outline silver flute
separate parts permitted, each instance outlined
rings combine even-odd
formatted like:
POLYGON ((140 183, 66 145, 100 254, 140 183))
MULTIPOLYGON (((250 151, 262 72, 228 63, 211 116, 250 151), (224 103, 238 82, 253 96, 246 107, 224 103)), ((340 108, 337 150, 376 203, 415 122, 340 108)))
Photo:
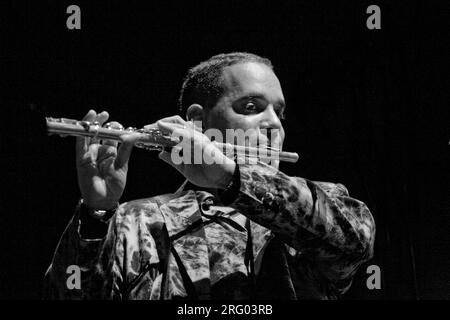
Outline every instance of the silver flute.
MULTIPOLYGON (((148 150, 155 151, 169 150, 180 143, 179 139, 163 133, 160 130, 151 128, 144 128, 138 129, 133 127, 123 128, 114 128, 108 125, 102 126, 98 122, 80 121, 72 119, 46 117, 47 131, 49 135, 55 134, 62 136, 68 136, 89 137, 100 140, 107 140, 120 141, 121 136, 128 133, 139 133, 141 135, 135 144, 136 147, 148 150)), ((299 157, 297 153, 280 151, 280 150, 265 146, 254 147, 235 145, 213 141, 214 144, 227 156, 235 156, 254 157, 267 160, 277 160, 294 163, 297 162, 299 157)))

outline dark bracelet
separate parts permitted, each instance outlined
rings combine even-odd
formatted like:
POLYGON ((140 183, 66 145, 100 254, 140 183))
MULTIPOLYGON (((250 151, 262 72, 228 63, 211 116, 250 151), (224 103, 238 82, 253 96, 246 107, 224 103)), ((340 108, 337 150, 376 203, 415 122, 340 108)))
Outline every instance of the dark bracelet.
POLYGON ((80 203, 80 218, 83 220, 84 217, 90 217, 95 219, 104 223, 108 223, 110 219, 115 213, 118 208, 118 204, 117 202, 116 206, 111 209, 107 210, 96 210, 86 205, 81 198, 80 203))
POLYGON ((225 189, 221 190, 219 188, 218 193, 219 197, 223 204, 228 205, 235 201, 239 193, 241 184, 240 177, 240 172, 238 163, 237 163, 235 159, 236 166, 235 164, 235 169, 231 180, 225 189))

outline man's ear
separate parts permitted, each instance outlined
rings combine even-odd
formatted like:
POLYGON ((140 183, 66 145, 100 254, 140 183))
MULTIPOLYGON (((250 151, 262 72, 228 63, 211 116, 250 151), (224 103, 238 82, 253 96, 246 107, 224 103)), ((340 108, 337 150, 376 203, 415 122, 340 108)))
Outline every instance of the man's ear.
POLYGON ((186 112, 186 117, 188 121, 203 121, 204 114, 204 110, 202 106, 198 104, 193 104, 189 106, 186 112))

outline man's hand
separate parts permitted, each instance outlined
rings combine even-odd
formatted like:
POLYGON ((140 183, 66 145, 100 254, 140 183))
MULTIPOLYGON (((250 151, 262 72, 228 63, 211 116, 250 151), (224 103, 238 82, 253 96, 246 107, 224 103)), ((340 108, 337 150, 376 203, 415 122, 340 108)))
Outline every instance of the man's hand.
MULTIPOLYGON (((128 167, 128 161, 134 144, 139 136, 139 134, 125 134, 121 137, 122 143, 118 149, 118 143, 114 141, 95 141, 91 138, 83 138, 77 137, 76 146, 76 161, 79 187, 85 204, 90 207, 97 210, 107 210, 112 208, 116 205, 123 193, 125 187, 128 167)), ((100 126, 108 120, 109 114, 105 111, 98 114, 93 110, 90 110, 82 120, 91 122, 98 121, 100 126)), ((122 127, 118 122, 109 122, 110 127, 115 128, 122 127)))
MULTIPOLYGON (((224 155, 221 150, 214 145, 207 136, 202 133, 200 128, 196 128, 192 122, 187 122, 178 116, 164 118, 153 124, 145 127, 148 128, 157 128, 166 134, 181 138, 182 142, 172 149, 172 153, 163 151, 159 154, 160 159, 168 163, 176 169, 193 184, 203 187, 224 189, 232 179, 235 168, 235 162, 224 155), (191 161, 179 163, 174 162, 174 153, 180 152, 180 147, 185 153, 187 149, 191 153, 188 157, 191 161), (194 152, 199 152, 197 159, 202 159, 201 163, 194 163, 194 152)), ((182 158, 186 159, 185 154, 182 158)))

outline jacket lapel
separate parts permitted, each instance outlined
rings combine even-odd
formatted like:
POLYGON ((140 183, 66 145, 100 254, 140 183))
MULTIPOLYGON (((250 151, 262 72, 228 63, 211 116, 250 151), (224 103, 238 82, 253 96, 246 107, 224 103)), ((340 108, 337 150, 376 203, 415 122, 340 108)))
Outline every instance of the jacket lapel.
POLYGON ((177 192, 178 196, 163 204, 159 207, 164 218, 168 233, 173 247, 180 258, 182 264, 194 286, 199 299, 208 299, 210 295, 210 277, 208 253, 208 249, 204 229, 202 225, 202 218, 195 192, 191 190, 187 191, 177 192))

